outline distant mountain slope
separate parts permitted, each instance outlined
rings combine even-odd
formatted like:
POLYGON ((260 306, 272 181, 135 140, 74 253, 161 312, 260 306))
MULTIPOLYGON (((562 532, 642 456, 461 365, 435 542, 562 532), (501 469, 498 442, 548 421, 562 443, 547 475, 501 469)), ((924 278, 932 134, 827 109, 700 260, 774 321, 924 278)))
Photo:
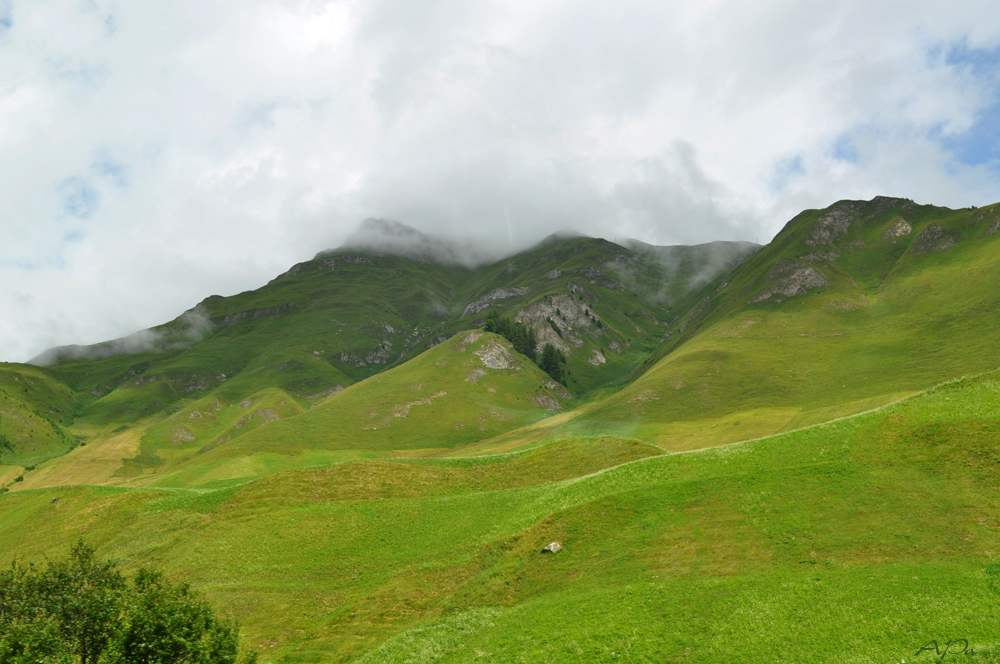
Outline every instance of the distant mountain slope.
POLYGON ((325 400, 303 414, 286 394, 266 390, 236 404, 211 397, 202 399, 150 428, 142 443, 143 456, 161 460, 141 471, 155 470, 161 477, 155 484, 172 486, 266 474, 270 463, 285 467, 314 465, 318 460, 357 458, 359 452, 371 456, 385 456, 402 451, 421 453, 452 448, 508 431, 576 405, 571 393, 539 370, 530 360, 515 353, 506 340, 492 334, 475 331, 462 333, 407 362, 328 396, 325 400))
POLYGON ((771 244, 733 270, 722 285, 670 326, 670 337, 650 359, 644 374, 623 390, 600 403, 568 426, 627 432, 678 450, 773 433, 876 405, 943 380, 1000 367, 1000 347, 993 342, 1000 332, 1000 207, 959 210, 917 205, 904 199, 877 198, 872 201, 842 201, 824 210, 804 212, 791 221, 771 244))
MULTIPOLYGON (((325 450, 413 448, 414 444, 394 434, 383 440, 362 433, 338 443, 338 426, 318 427, 311 423, 352 416, 356 405, 350 389, 326 404, 330 396, 393 367, 399 367, 466 330, 481 328, 488 312, 497 311, 534 327, 540 345, 555 344, 567 357, 566 396, 582 397, 598 389, 624 384, 659 342, 669 321, 689 297, 756 248, 744 243, 716 243, 699 247, 660 248, 637 244, 637 251, 602 240, 571 234, 556 234, 531 249, 489 264, 465 246, 440 242, 399 224, 370 219, 341 249, 323 251, 260 288, 230 297, 210 297, 168 324, 96 346, 52 349, 35 360, 67 385, 78 402, 74 430, 91 445, 56 464, 48 464, 29 477, 22 488, 72 481, 125 482, 173 471, 178 464, 208 464, 191 476, 249 474, 298 465, 302 461, 278 460, 233 471, 231 458, 247 458, 256 449, 272 449, 275 436, 288 434, 302 444, 276 446, 289 454, 319 454, 325 463, 355 454, 325 450)), ((546 408, 532 404, 521 414, 442 436, 419 430, 420 417, 397 423, 396 430, 409 429, 422 448, 448 447, 484 439, 539 418, 546 408)), ((425 377, 412 382, 434 382, 433 370, 411 367, 425 377)))
MULTIPOLYGON (((211 296, 170 323, 101 345, 51 349, 34 360, 68 387, 79 404, 75 417, 78 431, 93 442, 111 439, 134 454, 138 439, 182 444, 159 431, 182 412, 209 413, 191 433, 200 441, 208 432, 237 438, 229 428, 247 413, 229 414, 203 408, 204 404, 225 404, 227 409, 248 400, 275 400, 267 409, 287 418, 301 415, 335 392, 405 362, 462 331, 480 328, 488 312, 498 310, 534 327, 540 346, 551 342, 567 356, 567 388, 578 398, 603 387, 623 385, 659 342, 668 323, 693 295, 756 247, 745 243, 715 243, 698 247, 660 248, 636 244, 636 251, 606 241, 573 234, 556 234, 533 248, 492 263, 468 246, 437 240, 397 223, 369 219, 341 249, 322 251, 313 259, 296 265, 261 288, 229 297, 211 296), (122 432, 135 428, 126 442, 122 432)), ((164 458, 136 455, 124 475, 142 475, 164 458)))
MULTIPOLYGON (((24 365, 0 364, 0 434, 10 445, 12 449, 0 448, 0 487, 8 482, 3 479, 17 468, 35 465, 47 459, 65 453, 79 443, 66 429, 72 422, 78 405, 71 390, 54 378, 45 370, 24 365)), ((20 475, 20 469, 13 476, 20 475)))

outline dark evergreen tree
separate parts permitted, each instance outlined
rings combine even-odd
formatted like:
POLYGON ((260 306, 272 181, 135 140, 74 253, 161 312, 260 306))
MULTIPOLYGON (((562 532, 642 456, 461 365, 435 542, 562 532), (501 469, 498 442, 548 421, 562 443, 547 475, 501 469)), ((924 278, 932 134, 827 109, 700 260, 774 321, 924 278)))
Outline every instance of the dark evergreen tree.
POLYGON ((8 452, 13 453, 13 446, 12 444, 5 434, 2 433, 2 416, 0 416, 0 456, 2 456, 5 451, 8 452))
POLYGON ((536 349, 537 341, 534 329, 525 324, 514 321, 507 317, 501 317, 497 311, 491 311, 487 316, 484 326, 485 331, 494 333, 504 337, 511 343, 515 350, 534 361, 537 355, 536 349))
POLYGON ((556 381, 564 383, 565 378, 562 364, 565 362, 565 357, 560 351, 551 344, 545 344, 541 357, 538 364, 540 368, 556 381))

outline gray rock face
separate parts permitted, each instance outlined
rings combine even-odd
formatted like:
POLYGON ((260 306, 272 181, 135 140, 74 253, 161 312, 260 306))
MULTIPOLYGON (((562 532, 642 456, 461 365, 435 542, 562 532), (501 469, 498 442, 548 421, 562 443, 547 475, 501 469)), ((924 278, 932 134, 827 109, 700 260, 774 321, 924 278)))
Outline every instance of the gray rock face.
POLYGON ((486 376, 487 374, 485 370, 479 367, 474 367, 470 372, 464 381, 470 382, 471 384, 476 385, 479 379, 486 376))
POLYGON ((762 292, 749 302, 754 303, 760 303, 773 298, 777 303, 791 297, 804 294, 808 290, 829 285, 828 280, 814 268, 807 264, 783 258, 766 274, 765 282, 768 284, 762 292))
POLYGON ((593 326, 592 320, 587 314, 588 307, 585 303, 567 294, 558 294, 533 303, 529 306, 518 311, 514 317, 515 321, 529 325, 535 330, 538 351, 544 348, 545 344, 549 343, 567 355, 575 348, 583 345, 583 340, 577 335, 593 326), (559 328, 562 336, 556 333, 549 320, 559 328))
POLYGON ((557 394, 560 398, 567 399, 572 399, 573 395, 561 384, 554 380, 549 380, 545 382, 545 387, 557 394))
POLYGON ((556 553, 563 548, 560 543, 554 541, 549 544, 541 550, 541 553, 556 553))
POLYGON ((808 246, 817 246, 830 243, 839 236, 846 234, 854 218, 854 214, 846 209, 840 207, 829 210, 817 220, 805 242, 808 246))
POLYGON ((912 227, 908 222, 901 218, 898 218, 883 234, 883 239, 893 239, 909 235, 912 231, 912 227))
POLYGON ((496 341, 491 340, 474 352, 480 359, 484 366, 491 369, 503 370, 511 368, 513 356, 508 349, 496 341))
POLYGON ((592 350, 591 356, 588 360, 589 363, 594 366, 599 366, 605 364, 607 360, 603 353, 600 349, 596 348, 592 350))
POLYGON ((832 262, 839 258, 841 254, 838 250, 834 249, 824 252, 811 252, 800 257, 801 260, 812 261, 821 261, 832 262))
POLYGON ((711 302, 709 297, 705 297, 699 304, 697 308, 690 312, 681 324, 679 330, 682 334, 691 324, 697 324, 709 311, 711 302))
POLYGON ((551 279, 555 279, 561 276, 562 272, 554 269, 548 274, 548 278, 551 279))
POLYGON ((506 299, 522 296, 528 294, 529 289, 525 287, 512 287, 510 288, 501 288, 494 291, 468 305, 463 312, 463 316, 473 313, 478 313, 489 307, 491 301, 506 299))
POLYGON ((835 204, 817 220, 805 242, 808 246, 818 246, 831 243, 839 237, 845 235, 854 221, 864 224, 893 209, 904 211, 915 209, 916 205, 913 200, 881 196, 877 196, 869 202, 859 201, 841 201, 835 204))
POLYGON ((192 442, 196 440, 196 438, 191 432, 184 428, 177 428, 172 431, 171 439, 173 443, 178 444, 185 442, 192 442))
POLYGON ((563 407, 561 403, 556 399, 544 393, 537 393, 530 396, 530 400, 534 406, 548 410, 561 410, 563 407))
POLYGON ((894 208, 905 211, 915 209, 916 205, 913 200, 909 199, 881 196, 877 196, 870 202, 872 208, 867 216, 862 220, 866 222, 882 214, 888 210, 894 208))
POLYGON ((912 243, 911 251, 916 254, 920 255, 949 250, 955 243, 955 238, 952 234, 947 232, 938 224, 934 223, 923 230, 912 243))

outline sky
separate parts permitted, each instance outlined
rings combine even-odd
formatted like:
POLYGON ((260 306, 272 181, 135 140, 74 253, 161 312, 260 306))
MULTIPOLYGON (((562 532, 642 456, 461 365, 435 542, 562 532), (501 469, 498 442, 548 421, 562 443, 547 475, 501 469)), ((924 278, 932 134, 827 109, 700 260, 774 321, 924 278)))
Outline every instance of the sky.
POLYGON ((844 199, 891 195, 957 208, 1000 201, 1000 3, 993 1, 726 0, 672 1, 445 0, 293 1, 221 0, 0 0, 0 361, 24 361, 55 345, 97 343, 171 320, 210 294, 226 295, 259 287, 289 267, 343 241, 368 216, 396 220, 433 234, 472 241, 495 251, 513 251, 564 228, 610 239, 630 237, 656 244, 689 244, 718 240, 768 241, 795 213, 844 199))

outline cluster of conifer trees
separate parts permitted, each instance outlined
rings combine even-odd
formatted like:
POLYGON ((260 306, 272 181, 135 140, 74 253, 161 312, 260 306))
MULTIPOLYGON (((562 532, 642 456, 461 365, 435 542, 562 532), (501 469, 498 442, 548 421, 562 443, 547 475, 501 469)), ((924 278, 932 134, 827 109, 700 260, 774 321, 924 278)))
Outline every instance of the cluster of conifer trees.
MULTIPOLYGON (((13 446, 8 437, 2 433, 2 428, 0 428, 0 456, 2 456, 4 452, 13 452, 13 446)), ((2 427, 2 417, 0 417, 0 427, 2 427)))
POLYGON ((488 313, 484 327, 485 331, 495 333, 507 339, 513 346, 516 351, 524 355, 536 363, 540 368, 558 382, 565 384, 566 373, 564 366, 566 359, 564 354, 551 344, 545 344, 539 358, 537 351, 537 340, 535 332, 530 326, 500 315, 497 311, 493 310, 488 313))

